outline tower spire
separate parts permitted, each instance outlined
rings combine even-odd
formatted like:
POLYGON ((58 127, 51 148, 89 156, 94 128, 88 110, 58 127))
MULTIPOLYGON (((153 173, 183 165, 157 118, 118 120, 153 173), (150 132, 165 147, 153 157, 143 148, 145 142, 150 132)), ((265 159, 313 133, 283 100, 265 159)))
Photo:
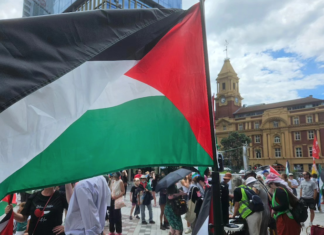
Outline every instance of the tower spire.
POLYGON ((229 59, 228 56, 228 44, 229 44, 227 40, 225 40, 225 50, 224 51, 226 52, 226 56, 225 60, 228 59, 229 59))

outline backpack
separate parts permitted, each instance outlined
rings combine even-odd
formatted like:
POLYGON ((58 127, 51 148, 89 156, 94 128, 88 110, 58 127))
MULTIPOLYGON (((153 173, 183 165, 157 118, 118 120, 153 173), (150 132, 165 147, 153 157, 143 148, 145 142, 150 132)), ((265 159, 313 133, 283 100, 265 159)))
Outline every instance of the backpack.
POLYGON ((245 189, 244 187, 245 192, 247 195, 249 200, 249 204, 246 206, 250 207, 248 208, 254 212, 260 212, 264 210, 264 206, 262 201, 260 197, 251 189, 246 187, 245 189))
POLYGON ((301 223, 306 221, 308 217, 307 209, 307 205, 305 203, 303 199, 300 199, 292 209, 291 212, 296 222, 301 223))

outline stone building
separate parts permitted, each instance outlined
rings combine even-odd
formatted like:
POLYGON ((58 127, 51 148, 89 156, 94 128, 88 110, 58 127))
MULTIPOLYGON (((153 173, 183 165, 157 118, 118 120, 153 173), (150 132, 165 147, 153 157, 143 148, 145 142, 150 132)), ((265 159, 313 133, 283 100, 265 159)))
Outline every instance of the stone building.
POLYGON ((259 104, 246 106, 241 104, 243 99, 240 94, 239 83, 239 79, 232 66, 229 59, 225 59, 224 64, 216 80, 217 84, 217 95, 215 99, 216 109, 215 120, 216 118, 216 130, 217 140, 220 145, 222 138, 227 137, 229 133, 234 131, 243 132, 253 140, 248 149, 249 162, 250 166, 254 168, 265 165, 271 165, 281 171, 285 170, 286 161, 288 160, 290 165, 290 171, 307 171, 311 170, 312 162, 312 147, 314 136, 316 135, 321 151, 321 158, 315 162, 318 164, 323 164, 324 138, 324 100, 316 99, 311 96, 299 99, 267 104, 259 104))

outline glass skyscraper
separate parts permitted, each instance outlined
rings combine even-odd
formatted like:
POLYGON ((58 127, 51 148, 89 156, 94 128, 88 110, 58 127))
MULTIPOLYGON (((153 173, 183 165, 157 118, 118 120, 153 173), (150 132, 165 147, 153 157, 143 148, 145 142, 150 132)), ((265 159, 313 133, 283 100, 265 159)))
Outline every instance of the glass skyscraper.
POLYGON ((24 0, 23 13, 23 17, 36 16, 43 15, 56 14, 68 12, 83 11, 99 9, 126 9, 149 8, 182 8, 182 0, 24 0))

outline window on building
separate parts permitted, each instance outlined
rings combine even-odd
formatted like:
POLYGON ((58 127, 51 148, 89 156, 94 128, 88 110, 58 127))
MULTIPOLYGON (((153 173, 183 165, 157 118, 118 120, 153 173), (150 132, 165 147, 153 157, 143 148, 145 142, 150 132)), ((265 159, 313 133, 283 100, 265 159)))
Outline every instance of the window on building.
POLYGON ((256 158, 259 159, 261 158, 261 151, 260 150, 256 150, 255 153, 256 158))
POLYGON ((254 125, 255 129, 259 129, 259 122, 255 122, 254 125))
POLYGON ((295 132, 295 140, 301 140, 301 137, 300 132, 295 132))
POLYGON ((235 83, 233 83, 233 90, 235 90, 235 83))
POLYGON ((293 124, 295 125, 299 125, 299 117, 294 117, 293 120, 293 124))
POLYGON ((274 143, 280 143, 280 137, 279 136, 275 136, 274 141, 274 143))
POLYGON ((226 125, 223 125, 223 130, 226 130, 227 129, 226 125))
POLYGON ((297 172, 303 172, 304 171, 303 166, 303 164, 294 164, 294 170, 297 172))
POLYGON ((256 135, 255 138, 255 143, 260 143, 261 142, 260 138, 261 140, 260 135, 256 135))
POLYGON ((278 121, 274 121, 273 124, 274 129, 275 128, 279 127, 279 122, 278 121))
POLYGON ((302 148, 300 147, 298 147, 295 149, 296 153, 296 157, 302 157, 302 148))
POLYGON ((314 131, 312 130, 310 131, 308 131, 308 139, 310 139, 310 140, 314 139, 314 131))
POLYGON ((313 123, 313 116, 307 116, 307 123, 313 123))
POLYGON ((222 89, 225 90, 226 88, 226 83, 222 83, 222 89))
POLYGON ((239 124, 238 126, 238 130, 243 130, 243 124, 239 124))
POLYGON ((313 146, 310 146, 308 147, 309 157, 313 157, 312 152, 313 152, 312 147, 313 146))
POLYGON ((279 158, 280 156, 281 158, 281 149, 279 148, 275 148, 275 157, 279 158))

